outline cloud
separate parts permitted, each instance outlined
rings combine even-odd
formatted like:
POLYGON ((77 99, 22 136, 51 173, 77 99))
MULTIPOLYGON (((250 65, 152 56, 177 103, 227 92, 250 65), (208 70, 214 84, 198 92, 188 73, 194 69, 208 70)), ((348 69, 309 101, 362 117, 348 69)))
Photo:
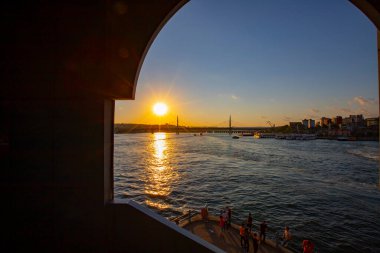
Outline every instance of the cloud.
POLYGON ((224 99, 240 100, 241 98, 238 96, 234 94, 226 94, 220 93, 216 95, 219 96, 217 97, 224 99))
POLYGON ((262 119, 267 119, 267 116, 261 116, 262 119))
POLYGON ((368 115, 370 114, 369 110, 365 109, 366 108, 361 108, 360 111, 361 114, 368 115))
POLYGON ((376 100, 374 99, 367 99, 361 96, 357 96, 353 98, 353 101, 361 106, 367 106, 365 105, 375 104, 376 102, 376 100))
POLYGON ((320 111, 317 109, 312 108, 310 111, 315 114, 318 114, 320 111))
POLYGON ((369 101, 363 97, 359 96, 353 98, 354 102, 355 102, 363 106, 364 105, 368 104, 369 101))
POLYGON ((319 118, 320 110, 314 108, 310 108, 312 109, 309 109, 309 114, 308 112, 307 116, 312 119, 317 118, 319 118))
POLYGON ((340 112, 345 113, 353 113, 353 111, 351 109, 347 108, 340 108, 340 112))
POLYGON ((308 115, 310 119, 316 119, 320 117, 317 115, 308 115))

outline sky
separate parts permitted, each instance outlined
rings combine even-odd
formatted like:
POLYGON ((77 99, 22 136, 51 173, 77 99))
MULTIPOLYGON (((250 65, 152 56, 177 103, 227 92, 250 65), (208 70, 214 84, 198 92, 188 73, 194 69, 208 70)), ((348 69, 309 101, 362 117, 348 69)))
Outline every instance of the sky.
POLYGON ((178 114, 180 125, 193 126, 227 126, 230 114, 233 126, 268 126, 268 121, 278 126, 287 124, 291 121, 300 121, 305 118, 319 120, 322 116, 329 117, 341 116, 347 117, 351 114, 362 114, 365 118, 379 116, 376 28, 363 13, 347 0, 228 0, 191 0, 170 19, 160 32, 151 46, 144 61, 137 84, 135 100, 129 101, 116 101, 115 110, 115 123, 165 124, 175 124, 178 114), (165 102, 169 109, 165 116, 158 117, 153 114, 152 109, 155 102, 165 102))

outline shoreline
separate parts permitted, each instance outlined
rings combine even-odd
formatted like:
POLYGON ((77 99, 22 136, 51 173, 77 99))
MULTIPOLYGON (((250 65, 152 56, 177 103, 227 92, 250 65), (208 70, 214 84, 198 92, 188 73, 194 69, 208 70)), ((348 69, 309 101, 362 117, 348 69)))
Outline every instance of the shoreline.
MULTIPOLYGON (((348 142, 362 141, 379 142, 379 137, 369 137, 353 136, 349 136, 347 140, 338 140, 338 136, 316 136, 316 139, 325 140, 339 141, 348 142)), ((150 134, 159 133, 174 134, 177 132, 170 131, 150 132, 143 131, 139 132, 137 131, 135 132, 114 132, 114 134, 150 134)), ((202 133, 206 135, 209 134, 214 135, 212 134, 223 135, 223 133, 211 133, 196 131, 192 132, 179 132, 179 134, 197 134, 202 133)), ((243 136, 241 137, 248 138, 253 136, 243 136)), ((286 135, 287 134, 281 133, 278 134, 286 135)), ((272 138, 270 139, 274 139, 276 138, 272 138)))

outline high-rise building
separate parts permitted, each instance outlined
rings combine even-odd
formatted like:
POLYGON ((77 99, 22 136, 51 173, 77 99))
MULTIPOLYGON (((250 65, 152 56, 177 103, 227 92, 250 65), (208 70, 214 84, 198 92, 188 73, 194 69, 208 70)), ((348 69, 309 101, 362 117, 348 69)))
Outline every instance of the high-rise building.
POLYGON ((358 115, 350 115, 350 118, 354 119, 352 121, 355 125, 355 126, 359 127, 360 126, 364 126, 365 124, 364 118, 362 114, 358 115))
POLYGON ((308 128, 308 121, 309 120, 306 119, 302 120, 302 125, 305 127, 303 128, 308 128))
POLYGON ((320 123, 321 127, 325 127, 330 125, 331 123, 331 119, 326 117, 322 117, 320 120, 320 123))
POLYGON ((334 125, 338 125, 338 127, 341 123, 342 125, 342 116, 337 116, 335 117, 334 117, 331 119, 331 123, 334 125))
POLYGON ((342 120, 342 125, 346 127, 347 128, 351 129, 359 127, 364 127, 365 125, 365 121, 362 114, 358 115, 350 115, 350 116, 343 119, 342 120))
POLYGON ((315 120, 311 119, 309 119, 308 122, 308 128, 315 128, 315 120))

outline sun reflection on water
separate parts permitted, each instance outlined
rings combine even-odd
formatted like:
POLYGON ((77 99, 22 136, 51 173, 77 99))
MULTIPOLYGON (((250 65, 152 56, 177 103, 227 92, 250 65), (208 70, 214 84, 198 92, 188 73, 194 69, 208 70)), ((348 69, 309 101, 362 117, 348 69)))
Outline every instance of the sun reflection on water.
POLYGON ((153 156, 155 159, 155 164, 157 165, 157 169, 161 171, 165 170, 167 168, 163 165, 165 165, 167 153, 166 152, 167 148, 166 139, 166 133, 157 133, 155 134, 154 135, 154 140, 153 144, 154 148, 154 152, 153 156))
POLYGON ((169 206, 164 203, 167 196, 171 193, 173 184, 179 176, 171 165, 171 158, 172 152, 168 146, 167 133, 155 133, 152 137, 152 141, 148 148, 150 154, 147 164, 146 172, 145 193, 151 198, 144 201, 147 205, 161 210, 166 208, 169 206))

